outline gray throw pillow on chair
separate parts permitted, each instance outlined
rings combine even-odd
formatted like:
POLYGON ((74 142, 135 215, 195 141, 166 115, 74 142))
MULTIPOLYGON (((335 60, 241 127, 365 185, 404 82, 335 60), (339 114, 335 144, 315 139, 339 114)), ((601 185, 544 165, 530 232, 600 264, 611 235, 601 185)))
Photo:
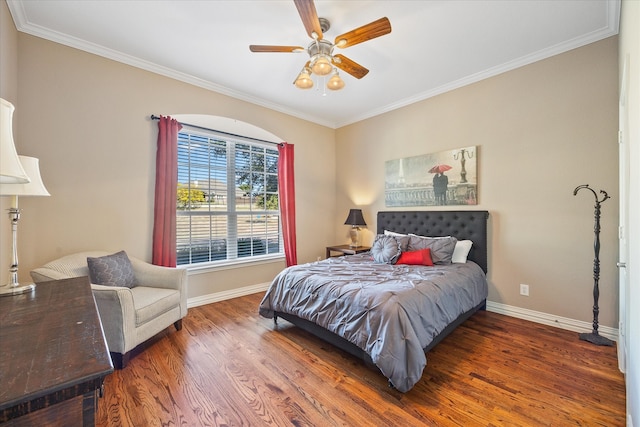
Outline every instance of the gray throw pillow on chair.
POLYGON ((100 257, 88 257, 87 261, 91 283, 109 286, 115 286, 132 288, 137 285, 137 281, 135 277, 131 263, 125 251, 124 250, 111 255, 100 257))

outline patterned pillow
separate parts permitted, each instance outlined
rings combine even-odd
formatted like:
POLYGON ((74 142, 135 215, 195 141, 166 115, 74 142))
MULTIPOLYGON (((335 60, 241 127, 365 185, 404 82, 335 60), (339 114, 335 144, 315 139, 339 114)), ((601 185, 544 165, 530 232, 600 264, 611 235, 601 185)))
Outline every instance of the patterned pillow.
POLYGON ((426 237, 414 235, 410 235, 409 245, 408 250, 413 251, 427 248, 431 249, 431 257, 434 264, 451 264, 452 260, 452 256, 456 245, 457 239, 451 236, 443 237, 426 237))
POLYGON ((88 257, 87 261, 91 283, 109 286, 116 286, 132 288, 137 285, 137 281, 135 277, 131 263, 125 251, 121 251, 111 255, 100 257, 88 257))
POLYGON ((401 244, 395 237, 386 235, 377 235, 374 241, 370 251, 371 254, 375 263, 382 264, 384 263, 389 264, 394 264, 401 255, 401 244))

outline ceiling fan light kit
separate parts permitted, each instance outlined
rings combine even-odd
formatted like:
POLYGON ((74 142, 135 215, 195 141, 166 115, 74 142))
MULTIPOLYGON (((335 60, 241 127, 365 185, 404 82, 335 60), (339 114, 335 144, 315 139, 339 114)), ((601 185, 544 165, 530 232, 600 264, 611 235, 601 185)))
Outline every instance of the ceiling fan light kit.
POLYGON ((333 56, 333 47, 344 48, 391 33, 391 26, 388 18, 384 17, 365 25, 338 36, 333 43, 324 39, 323 35, 330 27, 330 22, 324 18, 318 18, 313 0, 293 0, 296 6, 307 33, 313 40, 306 49, 296 46, 249 45, 251 52, 286 52, 290 53, 307 52, 310 58, 294 81, 296 87, 302 89, 309 89, 313 87, 314 83, 311 77, 312 74, 323 77, 331 75, 326 85, 329 90, 340 90, 346 85, 339 75, 337 68, 359 79, 365 76, 369 70, 346 57, 340 54, 333 56))

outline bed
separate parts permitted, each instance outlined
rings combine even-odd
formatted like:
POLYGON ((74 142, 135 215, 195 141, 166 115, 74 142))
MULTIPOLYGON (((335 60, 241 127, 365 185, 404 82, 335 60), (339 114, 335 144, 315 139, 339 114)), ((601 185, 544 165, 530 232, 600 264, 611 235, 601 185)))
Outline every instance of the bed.
POLYGON ((261 316, 274 319, 283 318, 297 326, 362 359, 369 365, 374 366, 389 380, 389 385, 402 392, 408 392, 420 379, 427 362, 426 353, 458 326, 477 311, 486 307, 487 287, 487 211, 387 211, 377 213, 377 235, 371 252, 328 259, 287 268, 276 276, 266 293, 258 309, 261 316), (437 248, 432 247, 434 266, 384 263, 380 261, 380 241, 389 241, 392 234, 398 243, 414 242, 401 248, 409 253, 423 242, 441 244, 436 237, 454 236, 456 243, 469 240, 473 242, 465 261, 458 258, 456 263, 436 258, 437 248))

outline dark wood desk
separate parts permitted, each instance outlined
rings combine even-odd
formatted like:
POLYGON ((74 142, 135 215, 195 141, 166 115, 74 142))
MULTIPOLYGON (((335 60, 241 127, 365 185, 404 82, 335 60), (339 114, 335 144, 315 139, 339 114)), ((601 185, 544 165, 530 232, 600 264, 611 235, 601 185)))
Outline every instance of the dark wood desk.
POLYGON ((369 251, 372 248, 368 246, 361 246, 353 247, 347 244, 342 245, 326 246, 326 258, 330 258, 332 252, 339 252, 340 254, 335 256, 352 255, 363 252, 369 251))
POLYGON ((83 277, 42 283, 38 283, 34 292, 18 295, 0 297, 0 423, 5 422, 11 426, 34 425, 71 425, 94 426, 98 391, 102 389, 104 378, 112 372, 113 368, 88 278, 83 277))

